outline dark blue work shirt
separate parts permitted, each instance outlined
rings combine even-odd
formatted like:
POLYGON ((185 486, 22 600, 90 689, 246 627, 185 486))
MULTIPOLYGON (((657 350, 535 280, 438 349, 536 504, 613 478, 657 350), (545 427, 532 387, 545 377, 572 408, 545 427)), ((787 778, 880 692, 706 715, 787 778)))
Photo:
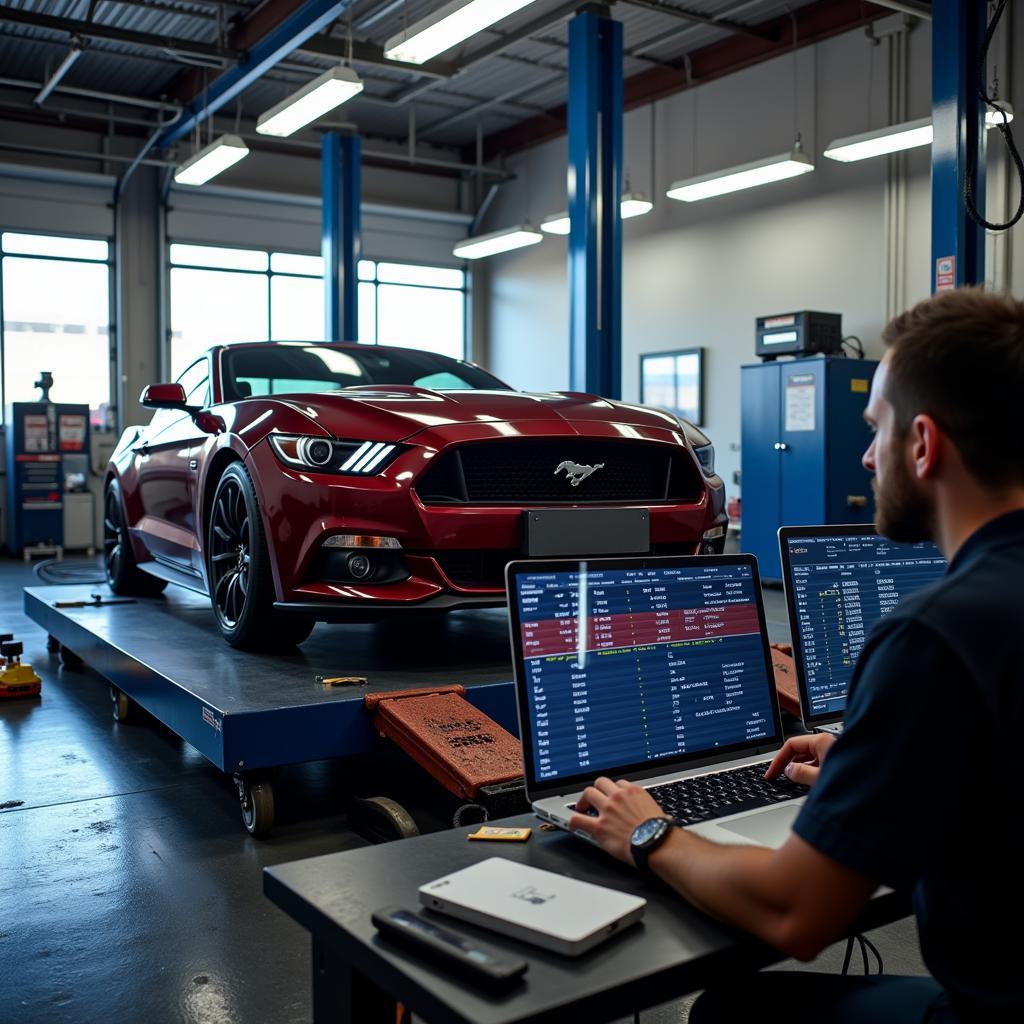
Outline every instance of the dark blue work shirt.
POLYGON ((1024 1020, 1024 940, 1019 929, 1024 925, 1024 799, 1024 510, 991 521, 967 540, 940 581, 909 598, 875 626, 860 656, 851 685, 843 733, 830 750, 820 775, 793 828, 807 843, 870 880, 912 892, 923 957, 934 977, 947 989, 961 1021, 1024 1020))

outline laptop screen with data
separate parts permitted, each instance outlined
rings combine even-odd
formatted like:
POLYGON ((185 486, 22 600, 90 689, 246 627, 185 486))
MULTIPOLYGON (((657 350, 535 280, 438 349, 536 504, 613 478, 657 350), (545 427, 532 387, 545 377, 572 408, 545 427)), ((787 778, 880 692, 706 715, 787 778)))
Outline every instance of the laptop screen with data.
POLYGON ((780 531, 780 545, 804 721, 817 724, 839 720, 846 706, 847 694, 856 662, 874 623, 894 609, 902 599, 937 580, 946 572, 946 559, 933 543, 896 543, 878 535, 871 526, 834 526, 810 528, 787 527, 780 531))
POLYGON ((522 735, 531 789, 591 780, 602 772, 619 774, 778 742, 778 713, 769 664, 756 564, 749 555, 730 558, 658 559, 547 563, 514 563, 509 569, 510 609, 522 735))

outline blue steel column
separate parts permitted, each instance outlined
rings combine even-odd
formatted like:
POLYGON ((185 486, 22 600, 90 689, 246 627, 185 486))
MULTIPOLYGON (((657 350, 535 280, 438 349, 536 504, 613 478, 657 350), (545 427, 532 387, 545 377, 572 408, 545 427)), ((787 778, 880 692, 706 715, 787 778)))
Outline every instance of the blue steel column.
POLYGON ((984 281, 985 230, 968 216, 964 200, 965 173, 969 156, 974 160, 973 197, 975 208, 983 214, 985 209, 985 172, 984 105, 978 94, 977 59, 986 28, 987 3, 959 0, 934 0, 932 7, 933 124, 932 165, 932 260, 931 275, 933 292, 984 281))
POLYGON ((610 398, 621 397, 621 280, 622 234, 621 218, 623 127, 622 25, 611 18, 587 11, 575 16, 569 26, 568 167, 568 191, 571 228, 569 239, 570 381, 572 390, 594 393, 610 398))
POLYGON ((322 253, 324 261, 325 303, 325 340, 358 340, 358 263, 361 252, 360 206, 361 186, 361 138, 356 135, 330 132, 322 140, 322 253))

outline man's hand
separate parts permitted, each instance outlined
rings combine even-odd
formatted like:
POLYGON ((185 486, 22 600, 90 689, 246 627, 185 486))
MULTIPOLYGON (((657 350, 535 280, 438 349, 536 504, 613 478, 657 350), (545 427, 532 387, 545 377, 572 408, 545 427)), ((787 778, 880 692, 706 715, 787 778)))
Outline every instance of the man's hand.
POLYGON ((622 780, 615 782, 606 777, 599 777, 592 786, 585 789, 569 824, 571 830, 583 832, 595 839, 606 852, 628 864, 633 864, 630 841, 633 830, 642 822, 653 817, 664 816, 664 812, 646 790, 636 784, 622 780), (581 812, 591 808, 598 812, 597 818, 581 812))
POLYGON ((783 774, 792 782, 804 785, 813 786, 816 781, 828 751, 837 738, 824 732, 791 738, 787 741, 775 757, 765 774, 765 779, 772 780, 783 774))

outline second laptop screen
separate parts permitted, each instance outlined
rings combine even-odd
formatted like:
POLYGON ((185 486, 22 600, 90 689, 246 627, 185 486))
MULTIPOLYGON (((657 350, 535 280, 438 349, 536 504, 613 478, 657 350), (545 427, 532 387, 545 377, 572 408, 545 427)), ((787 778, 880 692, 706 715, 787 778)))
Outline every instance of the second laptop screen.
POLYGON ((934 543, 901 544, 873 534, 790 536, 787 540, 790 566, 787 584, 791 589, 808 703, 811 718, 835 714, 845 709, 847 693, 856 662, 874 622, 895 608, 903 598, 942 577, 948 564, 934 543))
POLYGON ((748 564, 720 564, 648 569, 586 569, 584 562, 578 570, 518 574, 516 588, 535 778, 540 782, 580 775, 593 776, 618 769, 708 752, 775 737, 776 727, 752 570, 748 564))

